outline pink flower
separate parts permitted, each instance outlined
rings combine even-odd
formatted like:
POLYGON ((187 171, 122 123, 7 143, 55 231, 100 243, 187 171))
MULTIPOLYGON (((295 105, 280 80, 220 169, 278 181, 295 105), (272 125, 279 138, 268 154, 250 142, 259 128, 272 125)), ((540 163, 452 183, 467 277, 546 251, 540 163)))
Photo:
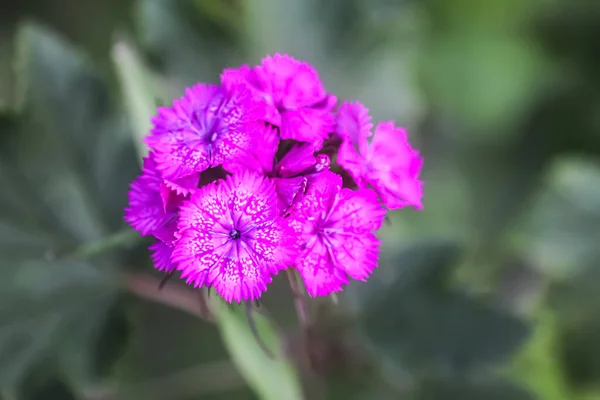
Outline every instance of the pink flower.
POLYGON ((320 173, 329 170, 330 164, 330 160, 328 156, 324 154, 319 154, 315 156, 313 145, 306 143, 296 145, 289 150, 276 165, 272 174, 283 212, 286 211, 291 207, 303 196, 306 189, 310 182, 320 173))
POLYGON ((142 173, 131 185, 129 196, 129 204, 125 211, 125 220, 136 230, 140 231, 142 235, 154 235, 167 242, 174 231, 178 208, 182 203, 186 196, 198 181, 198 176, 181 181, 169 182, 161 178, 154 160, 154 154, 150 153, 148 157, 144 158, 142 173), (168 189, 175 186, 176 190, 168 189))
POLYGON ((176 243, 171 259, 182 272, 181 276, 187 283, 198 287, 203 286, 213 287, 227 302, 255 299, 259 298, 278 271, 286 268, 292 261, 295 254, 296 237, 288 225, 287 220, 279 216, 276 193, 272 182, 262 176, 249 172, 228 176, 225 181, 220 181, 198 189, 180 209, 180 217, 178 225, 180 238, 176 243))
POLYGON ((312 143, 316 149, 320 148, 324 140, 332 130, 334 123, 332 112, 336 102, 335 96, 328 96, 315 69, 307 63, 299 61, 287 55, 276 54, 264 58, 259 66, 252 68, 245 65, 237 69, 225 69, 221 77, 223 84, 228 87, 243 82, 251 88, 257 97, 267 105, 263 114, 264 120, 280 128, 280 135, 282 139, 292 139, 312 143))
POLYGON ((422 159, 417 151, 413 149, 408 141, 407 133, 404 129, 395 127, 393 122, 382 122, 377 125, 375 132, 370 143, 366 140, 371 134, 370 130, 372 125, 367 114, 368 110, 358 103, 345 103, 339 108, 337 132, 343 139, 338 155, 337 163, 349 172, 359 187, 364 188, 370 184, 377 191, 388 208, 394 209, 411 206, 417 209, 422 209, 422 183, 419 179, 420 170, 422 165, 422 159))
POLYGON ((275 154, 278 149, 279 141, 275 127, 266 124, 264 132, 259 139, 259 144, 253 154, 242 163, 237 164, 237 171, 242 172, 246 170, 251 170, 272 178, 279 199, 280 209, 282 213, 288 210, 303 194, 310 180, 319 172, 329 170, 330 160, 328 156, 323 154, 316 155, 312 144, 304 143, 293 145, 289 151, 275 164, 275 154))
POLYGON ((381 226, 385 212, 380 203, 375 192, 370 189, 361 189, 354 191, 342 188, 342 179, 332 172, 324 172, 316 177, 309 186, 306 194, 289 217, 290 223, 300 237, 300 249, 295 266, 303 279, 307 291, 310 296, 324 296, 342 290, 342 286, 349 283, 348 277, 358 280, 365 281, 377 266, 380 242, 373 232, 381 226))
POLYGON ((222 164, 228 169, 228 164, 237 162, 247 156, 255 147, 255 136, 259 128, 260 104, 254 101, 251 93, 244 85, 231 85, 228 90, 218 85, 198 84, 188 89, 182 98, 173 102, 173 107, 159 107, 157 116, 153 118, 154 128, 150 136, 144 140, 155 153, 156 167, 165 179, 174 180, 201 172, 210 167, 215 167, 222 164))
POLYGON ((151 255, 155 268, 166 273, 170 273, 174 271, 176 266, 171 262, 171 258, 173 247, 168 245, 161 241, 159 241, 149 246, 149 248, 152 253, 151 255))

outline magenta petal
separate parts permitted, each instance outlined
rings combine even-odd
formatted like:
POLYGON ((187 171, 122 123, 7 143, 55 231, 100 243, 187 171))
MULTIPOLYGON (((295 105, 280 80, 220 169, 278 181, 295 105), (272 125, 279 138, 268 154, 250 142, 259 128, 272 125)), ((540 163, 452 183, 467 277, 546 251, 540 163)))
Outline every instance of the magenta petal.
MULTIPOLYGON (((152 234, 163 227, 173 218, 174 214, 173 209, 165 209, 161 195, 161 186, 163 181, 157 170, 151 153, 149 156, 144 159, 144 166, 142 169, 142 175, 135 179, 128 194, 129 198, 129 204, 125 211, 125 220, 136 230, 140 231, 142 235, 147 235, 152 234)), ((178 204, 173 203, 171 208, 176 208, 178 204)))
POLYGON ((259 90, 260 88, 258 83, 253 78, 254 74, 252 73, 252 69, 247 65, 243 65, 238 68, 228 68, 224 69, 220 77, 221 79, 221 83, 228 89, 229 89, 238 84, 247 84, 254 90, 259 90))
POLYGON ((292 262, 297 251, 297 245, 293 230, 288 226, 288 222, 280 217, 275 188, 272 182, 261 175, 247 171, 198 189, 180 208, 178 225, 180 237, 175 244, 171 260, 181 272, 181 276, 189 285, 213 287, 227 302, 258 299, 272 280, 272 275, 285 268, 292 262))
POLYGON ((174 181, 165 180, 164 184, 178 195, 186 196, 190 194, 193 190, 197 188, 200 181, 200 174, 196 173, 182 178, 174 181))
POLYGON ((263 82, 263 87, 271 92, 274 102, 284 108, 289 109, 312 106, 324 100, 326 96, 325 90, 319 78, 317 71, 307 63, 299 61, 287 55, 275 54, 276 55, 266 57, 262 60, 261 65, 255 68, 257 78, 263 82), (268 83, 268 87, 264 86, 268 83))
POLYGON ((379 193, 387 207, 391 209, 401 208, 407 206, 412 206, 418 209, 422 209, 422 183, 419 178, 422 163, 422 159, 417 151, 410 145, 406 131, 401 128, 396 128, 392 122, 379 123, 371 144, 371 168, 366 177, 379 193))
POLYGON ((163 181, 160 186, 160 190, 159 191, 163 206, 163 210, 166 212, 171 196, 172 191, 165 183, 165 181, 163 181))
POLYGON ((228 89, 215 85, 198 84, 187 89, 184 97, 174 101, 172 108, 160 108, 158 116, 153 119, 154 128, 145 141, 155 153, 157 168, 165 179, 174 181, 236 159, 254 149, 258 117, 263 112, 261 106, 254 100, 251 91, 244 85, 233 85, 228 89))
POLYGON ((153 235, 158 239, 171 247, 176 239, 176 235, 178 220, 177 216, 174 214, 170 221, 169 221, 163 226, 154 231, 153 235))
POLYGON ((171 260, 170 260, 173 248, 167 245, 162 242, 158 242, 150 245, 149 249, 151 252, 151 256, 154 263, 154 267, 159 270, 168 273, 172 273, 175 269, 175 265, 171 263, 171 260))
POLYGON ((277 128, 265 123, 256 139, 256 146, 254 151, 246 156, 239 158, 235 161, 224 165, 225 169, 231 173, 242 172, 246 170, 255 171, 259 173, 270 174, 273 170, 275 161, 275 157, 280 141, 277 128))
POLYGON ((347 171, 348 171, 358 186, 359 187, 367 187, 366 174, 367 167, 365 158, 360 155, 348 139, 345 139, 342 143, 339 149, 337 159, 337 163, 347 171))
POLYGON ((325 99, 320 102, 312 107, 313 108, 321 109, 325 111, 332 112, 333 112, 335 107, 337 103, 337 98, 334 94, 330 94, 325 97, 325 99))
POLYGON ((307 143, 303 143, 295 146, 282 158, 276 166, 276 171, 277 175, 283 178, 286 178, 298 175, 314 167, 316 162, 314 154, 314 149, 312 145, 307 143))
POLYGON ((312 247, 307 248, 303 254, 298 259, 296 263, 296 267, 304 283, 307 293, 312 297, 325 296, 342 291, 342 286, 349 283, 348 277, 344 271, 334 266, 327 248, 321 241, 317 240, 312 247))
POLYGON ((385 205, 390 209, 396 209, 411 206, 419 210, 423 209, 422 200, 423 192, 421 181, 407 174, 403 175, 391 172, 387 175, 384 174, 380 175, 379 180, 373 183, 374 187, 380 195, 385 205))
POLYGON ((306 188, 308 182, 308 178, 301 176, 300 177, 290 178, 277 178, 273 179, 276 187, 277 193, 281 203, 281 211, 286 210, 294 204, 294 202, 302 196, 306 188))
POLYGON ((381 226, 385 213, 376 193, 370 189, 355 191, 341 188, 341 178, 334 173, 324 172, 316 176, 311 182, 305 195, 292 211, 289 218, 291 226, 299 236, 299 256, 295 265, 303 279, 308 292, 312 296, 322 296, 342 290, 342 286, 348 283, 348 276, 357 280, 366 280, 377 266, 380 242, 373 232, 381 226))
POLYGON ((281 122, 281 117, 274 102, 273 96, 270 91, 270 87, 269 82, 264 80, 266 78, 257 76, 256 69, 251 68, 243 64, 240 68, 234 69, 225 69, 221 75, 221 82, 227 89, 239 84, 243 84, 247 86, 252 93, 255 100, 262 104, 258 118, 278 127, 281 122))
POLYGON ((331 113, 317 109, 305 108, 291 110, 285 110, 282 114, 281 128, 280 135, 282 139, 291 139, 299 141, 306 142, 313 144, 315 150, 320 149, 324 141, 328 136, 334 127, 334 119, 331 113))
POLYGON ((340 107, 338 111, 336 127, 336 132, 342 139, 350 141, 351 145, 357 148, 362 155, 366 157, 367 147, 367 139, 372 135, 371 130, 373 126, 369 114, 369 110, 357 101, 355 102, 344 102, 340 107))

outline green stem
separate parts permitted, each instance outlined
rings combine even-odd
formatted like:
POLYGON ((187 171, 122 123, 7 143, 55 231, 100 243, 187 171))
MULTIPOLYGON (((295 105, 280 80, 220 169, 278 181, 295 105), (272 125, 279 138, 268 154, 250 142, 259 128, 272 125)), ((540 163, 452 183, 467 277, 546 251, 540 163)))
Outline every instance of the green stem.
POLYGON ((105 237, 97 241, 86 243, 77 248, 68 258, 81 259, 88 259, 111 250, 113 250, 128 247, 140 241, 141 237, 139 233, 130 229, 125 229, 105 237))

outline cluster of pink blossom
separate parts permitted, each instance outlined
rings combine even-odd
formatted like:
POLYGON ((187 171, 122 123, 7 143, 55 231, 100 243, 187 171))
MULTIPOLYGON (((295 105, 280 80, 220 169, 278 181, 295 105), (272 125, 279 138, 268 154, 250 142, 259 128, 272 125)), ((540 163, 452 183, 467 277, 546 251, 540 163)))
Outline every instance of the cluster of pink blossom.
POLYGON ((321 296, 340 291, 352 279, 365 281, 377 266, 380 242, 374 233, 381 226, 386 210, 411 206, 421 209, 422 188, 418 177, 423 158, 410 146, 405 130, 394 126, 394 122, 381 122, 373 129, 367 109, 358 102, 345 102, 338 106, 336 96, 327 93, 314 68, 289 56, 277 54, 264 58, 258 66, 224 70, 220 85, 196 84, 170 107, 160 107, 146 142, 150 149, 140 176, 131 185, 126 220, 143 235, 151 235, 157 240, 150 248, 156 268, 170 274, 178 270, 182 279, 196 287, 211 287, 228 302, 258 299, 278 272, 288 268, 297 269, 310 296, 321 296))

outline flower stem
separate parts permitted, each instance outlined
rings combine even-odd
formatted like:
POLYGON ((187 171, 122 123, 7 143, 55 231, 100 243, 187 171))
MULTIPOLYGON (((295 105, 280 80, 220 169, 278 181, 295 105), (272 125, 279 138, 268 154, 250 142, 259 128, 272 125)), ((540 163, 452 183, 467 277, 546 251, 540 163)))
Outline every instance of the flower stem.
POLYGON ((81 259, 88 259, 111 250, 128 247, 140 241, 141 237, 139 233, 130 229, 125 229, 105 237, 99 240, 84 244, 77 248, 74 252, 70 254, 68 258, 81 259))
POLYGON ((126 273, 124 276, 124 284, 125 288, 128 292, 146 300, 162 304, 185 312, 210 322, 214 322, 214 320, 208 316, 202 303, 198 298, 198 292, 186 288, 176 284, 169 285, 164 287, 160 290, 157 289, 161 280, 145 274, 137 273, 126 273))
POLYGON ((294 298, 294 302, 299 321, 302 328, 306 328, 308 321, 306 306, 303 293, 297 278, 295 269, 290 268, 286 270, 291 290, 294 298))

